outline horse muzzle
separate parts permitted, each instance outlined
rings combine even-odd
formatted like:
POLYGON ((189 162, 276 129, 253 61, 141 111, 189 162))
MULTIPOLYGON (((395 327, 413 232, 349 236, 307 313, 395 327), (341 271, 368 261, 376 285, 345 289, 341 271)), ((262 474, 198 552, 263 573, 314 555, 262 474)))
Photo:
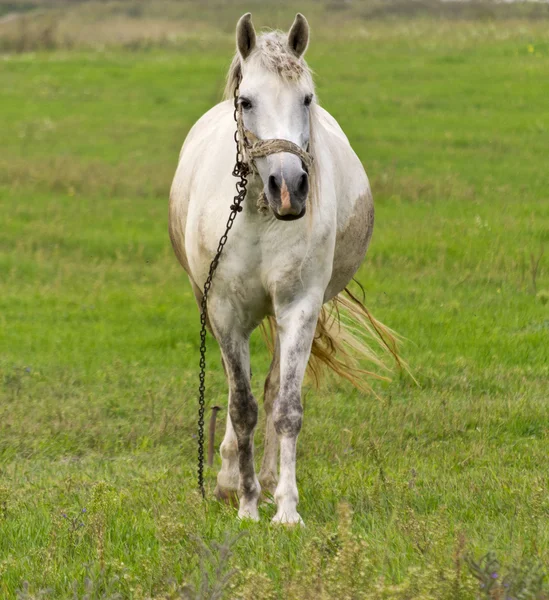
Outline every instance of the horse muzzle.
POLYGON ((306 209, 306 204, 309 191, 309 177, 306 171, 300 170, 293 173, 285 173, 281 171, 273 173, 269 176, 265 192, 269 204, 276 218, 287 221, 299 219, 304 216, 306 209))

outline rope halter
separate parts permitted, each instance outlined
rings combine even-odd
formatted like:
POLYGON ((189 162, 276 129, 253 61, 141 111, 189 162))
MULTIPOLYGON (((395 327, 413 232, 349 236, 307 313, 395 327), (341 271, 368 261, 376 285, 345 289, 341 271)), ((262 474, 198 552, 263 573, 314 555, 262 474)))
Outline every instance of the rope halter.
POLYGON ((283 152, 294 154, 300 158, 307 171, 309 171, 313 165, 314 161, 313 157, 309 152, 304 150, 296 144, 288 140, 280 139, 271 139, 261 140, 253 133, 244 127, 241 111, 239 109, 238 113, 237 124, 238 134, 241 141, 241 146, 244 150, 250 166, 256 171, 255 163, 255 159, 265 157, 272 154, 283 152))

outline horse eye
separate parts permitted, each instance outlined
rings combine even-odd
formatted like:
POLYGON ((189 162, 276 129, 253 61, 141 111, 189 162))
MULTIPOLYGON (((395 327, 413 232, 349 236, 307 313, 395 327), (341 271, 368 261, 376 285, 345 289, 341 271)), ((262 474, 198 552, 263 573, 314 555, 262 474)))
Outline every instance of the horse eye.
POLYGON ((240 106, 241 106, 243 110, 248 110, 252 108, 252 104, 250 100, 246 98, 240 98, 239 103, 240 101, 240 106))
POLYGON ((312 95, 307 95, 304 100, 304 105, 307 107, 311 105, 313 97, 312 95))

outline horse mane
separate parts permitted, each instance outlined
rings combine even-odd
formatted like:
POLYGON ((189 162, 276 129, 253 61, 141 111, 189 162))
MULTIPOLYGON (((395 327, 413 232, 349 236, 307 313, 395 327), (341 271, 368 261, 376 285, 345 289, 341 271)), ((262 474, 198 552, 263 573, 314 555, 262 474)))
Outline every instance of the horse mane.
MULTIPOLYGON (((306 81, 310 88, 314 90, 313 73, 302 56, 298 57, 288 48, 288 34, 278 30, 263 32, 257 37, 256 46, 245 62, 259 62, 261 67, 281 77, 284 81, 296 83, 306 81)), ((315 129, 314 124, 317 118, 316 96, 311 105, 310 116, 310 131, 309 152, 315 161, 310 173, 310 180, 309 209, 317 202, 319 189, 319 182, 318 157, 315 151, 315 129)), ((223 99, 232 101, 242 74, 242 60, 240 55, 237 51, 232 60, 227 76, 223 99)))

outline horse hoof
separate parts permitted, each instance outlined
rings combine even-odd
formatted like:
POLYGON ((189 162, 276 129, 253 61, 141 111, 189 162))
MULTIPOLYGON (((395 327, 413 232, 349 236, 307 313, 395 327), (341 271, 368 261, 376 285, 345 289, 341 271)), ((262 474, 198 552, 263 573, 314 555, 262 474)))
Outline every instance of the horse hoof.
POLYGON ((246 507, 240 509, 238 513, 238 518, 245 521, 245 520, 257 522, 259 521, 259 515, 258 511, 256 507, 246 507))
POLYGON ((214 492, 215 497, 222 502, 223 502, 230 506, 234 507, 238 507, 239 503, 238 495, 236 490, 227 489, 217 485, 214 492))
POLYGON ((303 520, 299 514, 295 511, 289 511, 279 512, 275 515, 271 521, 271 523, 277 525, 294 526, 298 525, 304 527, 305 525, 303 520))

